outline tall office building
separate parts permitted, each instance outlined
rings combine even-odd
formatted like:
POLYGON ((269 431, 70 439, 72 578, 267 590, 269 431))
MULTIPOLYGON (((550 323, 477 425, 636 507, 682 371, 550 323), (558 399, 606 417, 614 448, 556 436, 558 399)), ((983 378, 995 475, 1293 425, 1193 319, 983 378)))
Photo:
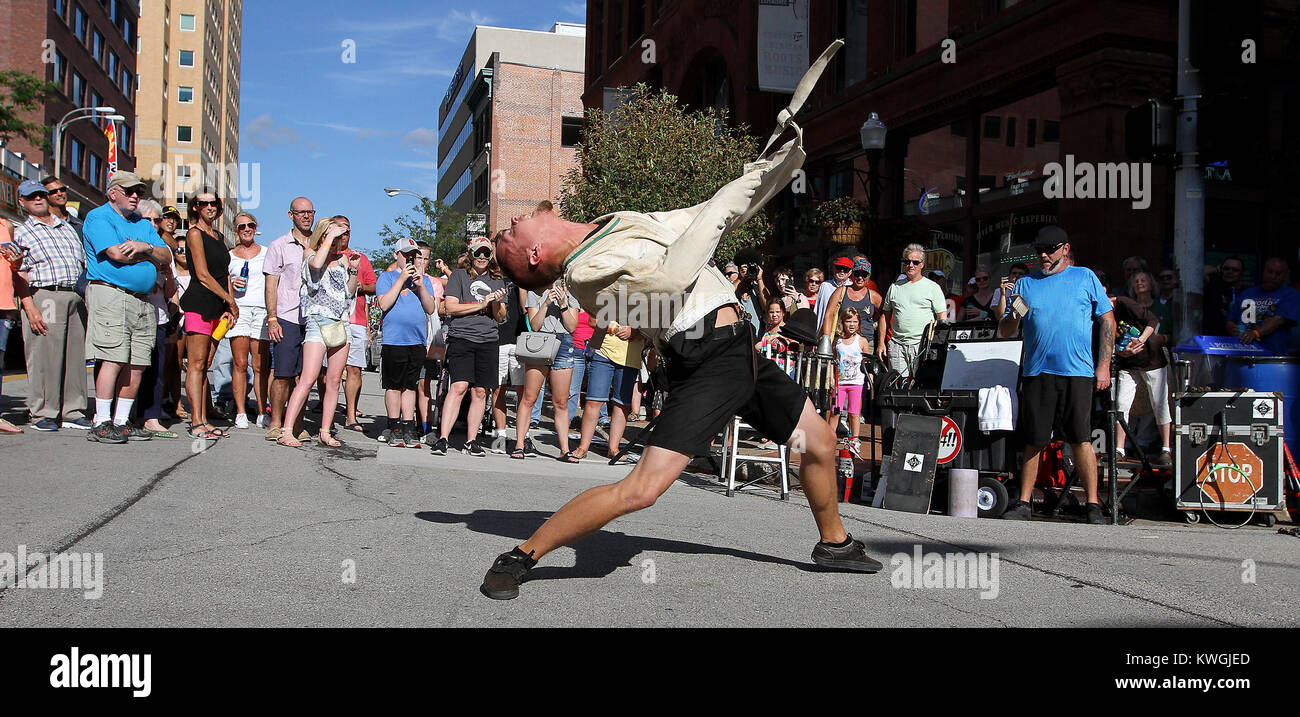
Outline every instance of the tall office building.
POLYGON ((47 150, 19 137, 12 138, 0 152, 4 170, 0 175, 0 213, 16 217, 14 190, 19 181, 58 173, 69 189, 69 203, 82 213, 104 203, 110 153, 104 128, 108 123, 79 108, 110 107, 125 119, 115 122, 118 169, 134 170, 134 160, 138 0, 3 0, 0 4, 0 68, 20 71, 55 84, 60 89, 37 109, 19 114, 25 121, 56 127, 67 118, 60 140, 60 166, 56 168, 53 147, 47 150))
POLYGON ((479 233, 488 235, 508 225, 510 217, 532 209, 540 199, 558 200, 563 176, 576 159, 574 148, 581 128, 585 27, 577 24, 557 23, 547 32, 477 26, 439 109, 438 199, 459 213, 486 215, 485 224, 479 233))
POLYGON ((185 215, 185 199, 203 186, 215 190, 224 201, 224 220, 219 228, 229 241, 234 239, 233 220, 239 205, 238 131, 240 86, 242 0, 154 0, 145 4, 140 21, 140 46, 137 154, 141 175, 163 180, 160 201, 177 205, 185 215))

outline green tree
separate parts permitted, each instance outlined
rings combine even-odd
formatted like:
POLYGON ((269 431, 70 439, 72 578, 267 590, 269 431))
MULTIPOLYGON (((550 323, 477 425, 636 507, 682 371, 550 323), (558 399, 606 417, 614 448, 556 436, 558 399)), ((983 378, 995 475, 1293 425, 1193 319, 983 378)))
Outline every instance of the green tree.
MULTIPOLYGON (((758 140, 747 133, 747 126, 727 127, 727 112, 711 109, 688 111, 673 95, 639 84, 632 88, 620 88, 627 101, 610 113, 597 108, 588 109, 578 151, 578 164, 565 174, 561 197, 561 216, 571 221, 586 222, 612 211, 655 212, 692 206, 710 198, 719 188, 741 175, 745 163, 755 159, 760 148, 758 140)), ((772 224, 761 211, 742 226, 725 235, 714 254, 719 263, 729 262, 739 248, 761 244, 772 234, 772 224)))
POLYGON ((464 217, 439 201, 421 197, 420 207, 395 218, 392 223, 386 223, 378 232, 382 247, 368 254, 372 264, 377 272, 385 270, 393 261, 393 247, 399 238, 408 237, 417 242, 425 242, 432 247, 431 266, 433 258, 441 258, 453 267, 458 256, 465 251, 464 217))
POLYGON ((49 152, 51 146, 50 136, 52 129, 44 124, 25 121, 19 114, 39 110, 45 101, 60 90, 58 86, 17 70, 0 70, 0 140, 7 141, 15 137, 21 137, 49 152))

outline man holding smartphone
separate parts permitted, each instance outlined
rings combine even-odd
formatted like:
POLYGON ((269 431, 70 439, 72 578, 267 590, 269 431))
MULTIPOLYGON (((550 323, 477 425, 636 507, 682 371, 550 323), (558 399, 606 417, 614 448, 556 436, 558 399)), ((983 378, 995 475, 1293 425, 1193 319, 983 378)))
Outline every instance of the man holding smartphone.
POLYGON ((393 267, 379 276, 376 282, 377 303, 383 312, 382 329, 381 369, 390 436, 387 442, 390 446, 417 448, 422 444, 415 423, 416 400, 421 370, 424 366, 429 315, 437 313, 439 300, 443 293, 440 283, 425 275, 426 262, 414 240, 405 237, 397 240, 393 267))

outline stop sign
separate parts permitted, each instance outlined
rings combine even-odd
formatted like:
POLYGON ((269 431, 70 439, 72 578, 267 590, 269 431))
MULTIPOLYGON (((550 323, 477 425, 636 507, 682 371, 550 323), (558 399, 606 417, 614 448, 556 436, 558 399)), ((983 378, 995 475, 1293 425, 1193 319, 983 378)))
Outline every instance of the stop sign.
POLYGON ((1206 497, 1216 503, 1233 504, 1246 504, 1262 486, 1263 476, 1263 462, 1246 444, 1233 442, 1226 445, 1218 444, 1197 459, 1196 479, 1206 497))

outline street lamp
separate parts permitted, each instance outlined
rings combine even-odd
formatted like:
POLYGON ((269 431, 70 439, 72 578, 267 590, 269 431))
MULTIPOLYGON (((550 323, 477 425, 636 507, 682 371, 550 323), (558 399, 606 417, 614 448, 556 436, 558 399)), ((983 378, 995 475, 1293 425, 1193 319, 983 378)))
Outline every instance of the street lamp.
POLYGON ((887 127, 879 118, 877 113, 871 112, 867 120, 860 129, 860 138, 861 146, 866 152, 869 163, 869 180, 870 186, 868 199, 873 217, 878 214, 880 188, 879 175, 879 166, 885 143, 887 127))
POLYGON ((426 234, 431 234, 429 218, 427 211, 425 211, 425 203, 429 201, 428 197, 406 189, 387 187, 384 190, 385 194, 391 198, 404 195, 416 198, 421 201, 421 208, 424 218, 425 228, 426 234))
MULTIPOLYGON (((116 108, 111 106, 98 106, 96 107, 85 107, 75 108, 64 115, 54 128, 53 146, 54 154, 54 175, 56 179, 61 178, 61 136, 67 125, 79 120, 88 119, 96 119, 99 114, 117 113, 116 108)), ((126 119, 120 115, 113 115, 111 119, 126 119)))

